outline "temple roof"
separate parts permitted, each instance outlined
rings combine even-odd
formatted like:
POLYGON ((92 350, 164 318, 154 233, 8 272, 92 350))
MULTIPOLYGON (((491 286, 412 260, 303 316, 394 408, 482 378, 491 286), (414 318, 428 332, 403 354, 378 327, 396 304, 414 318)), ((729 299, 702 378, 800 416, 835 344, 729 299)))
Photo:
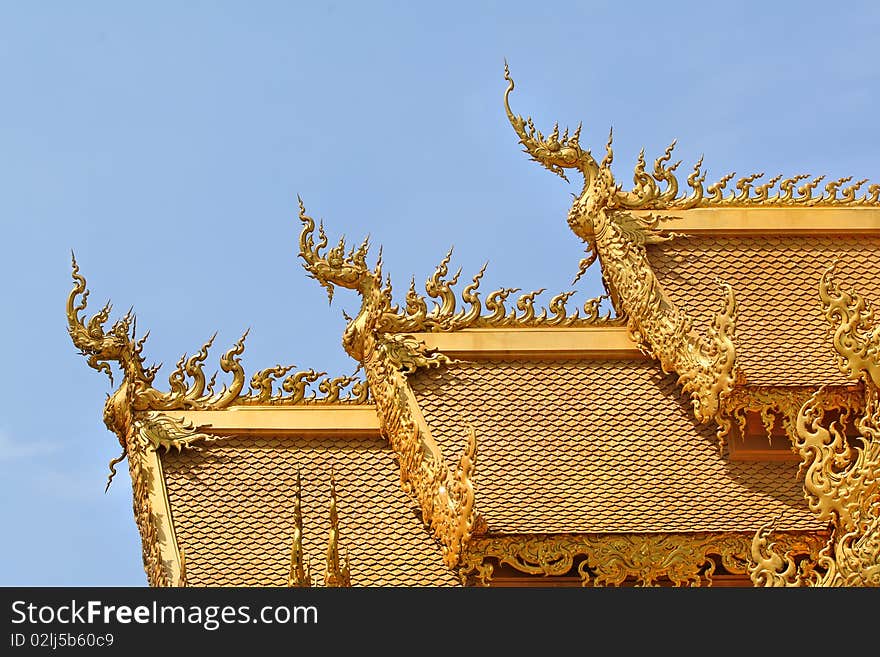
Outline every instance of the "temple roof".
MULTIPOLYGON (((742 575, 767 526, 786 533, 786 559, 813 558, 835 515, 819 487, 836 478, 842 454, 855 454, 847 442, 853 413, 864 409, 858 373, 877 353, 873 314, 831 284, 833 270, 868 297, 880 300, 880 185, 842 178, 819 187, 822 177, 744 175, 726 192, 733 173, 706 188, 701 159, 680 186, 670 146, 649 171, 640 154, 628 192, 613 178, 611 137, 601 163, 579 145, 580 131, 544 134, 509 108, 513 83, 509 76, 504 108, 528 155, 562 178, 572 169, 585 179, 568 215, 568 225, 587 247, 577 277, 597 261, 607 294, 571 309, 572 292, 560 292, 541 307, 539 293, 502 288, 480 298, 480 270, 456 297, 460 271, 449 277, 450 254, 440 262, 421 296, 413 284, 399 306, 379 256, 371 267, 368 240, 351 249, 342 238, 335 247, 300 202, 300 256, 307 272, 333 296, 338 287, 356 291, 362 304, 342 335, 342 346, 364 371, 364 380, 344 376, 317 384, 323 400, 305 392, 322 375, 279 366, 256 372, 245 393, 244 335, 219 361, 233 380, 217 392, 202 370, 211 342, 177 364, 166 393, 152 387, 157 368, 146 367, 130 314, 105 331, 109 308, 82 318, 88 292, 75 262, 68 308, 69 333, 91 367, 109 373, 111 360, 123 369, 124 380, 105 405, 105 420, 128 454, 147 570, 153 584, 303 585, 302 564, 325 570, 326 585, 457 585, 468 572, 484 579, 502 562, 531 574, 564 574, 577 568, 585 583, 602 570, 596 545, 631 550, 609 581, 698 581, 719 564, 706 555, 718 555, 730 573, 742 575), (815 472, 804 469, 819 450, 802 411, 842 419, 834 448, 815 472), (687 556, 687 569, 667 554, 670 544, 687 556), (747 454, 747 438, 770 443, 747 454), (351 572, 339 564, 347 549, 351 572), (332 503, 324 515, 329 480, 332 503)), ((858 481, 877 481, 870 471, 858 481)))
POLYGON ((755 531, 769 518, 785 512, 779 528, 793 530, 822 529, 807 509, 795 462, 732 462, 718 448, 713 427, 696 424, 672 376, 664 375, 648 360, 525 360, 463 362, 415 373, 409 379, 428 426, 449 461, 460 451, 464 425, 472 425, 479 439, 476 503, 490 533, 631 532, 708 531, 720 532, 755 531))
POLYGON ((392 450, 378 435, 354 437, 249 436, 228 436, 200 443, 199 448, 164 453, 162 462, 177 541, 185 553, 188 585, 237 586, 285 586, 290 568, 297 471, 302 476, 303 546, 306 560, 319 582, 323 575, 329 527, 327 510, 331 469, 336 483, 340 550, 349 555, 352 586, 458 585, 457 575, 443 564, 440 549, 413 510, 400 485, 392 450))
POLYGON ((828 266, 837 260, 839 274, 869 298, 880 299, 880 235, 846 235, 846 225, 840 225, 841 234, 713 235, 688 235, 646 247, 649 262, 672 302, 687 308, 696 325, 708 325, 716 309, 717 279, 723 280, 735 290, 737 301, 737 383, 755 385, 801 385, 846 384, 847 379, 838 368, 827 321, 817 294, 818 281, 828 266))

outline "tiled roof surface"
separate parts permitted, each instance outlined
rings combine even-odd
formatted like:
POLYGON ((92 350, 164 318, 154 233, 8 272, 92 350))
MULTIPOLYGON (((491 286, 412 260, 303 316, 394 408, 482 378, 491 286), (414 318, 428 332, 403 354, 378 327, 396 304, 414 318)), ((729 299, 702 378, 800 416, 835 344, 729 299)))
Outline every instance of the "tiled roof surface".
POLYGON ((824 318, 818 293, 818 286, 822 274, 837 256, 841 258, 837 280, 847 289, 853 287, 868 300, 880 300, 880 236, 688 236, 648 247, 649 260, 658 278, 672 301, 683 308, 688 307, 699 331, 706 327, 721 306, 722 293, 716 282, 718 278, 732 285, 738 305, 737 329, 738 345, 737 367, 750 385, 803 385, 843 383, 847 381, 837 368, 829 330, 830 326, 824 318))
POLYGON ((823 528, 806 509, 801 482, 796 480, 796 462, 731 462, 719 454, 713 426, 698 427, 681 397, 674 376, 663 376, 653 361, 579 361, 516 361, 465 363, 417 372, 409 378, 426 421, 449 463, 453 464, 464 446, 467 422, 476 430, 477 452, 474 475, 477 508, 493 533, 754 531, 784 510, 778 529, 807 530, 823 528))
POLYGON ((400 486, 399 471, 385 442, 377 438, 308 438, 234 437, 203 443, 200 448, 164 454, 162 460, 178 541, 185 552, 188 584, 218 586, 286 586, 290 560, 296 471, 302 469, 303 546, 311 565, 313 578, 322 586, 329 526, 328 509, 331 465, 335 471, 339 517, 340 551, 349 550, 352 585, 458 585, 457 577, 443 565, 440 545, 430 536, 400 486))

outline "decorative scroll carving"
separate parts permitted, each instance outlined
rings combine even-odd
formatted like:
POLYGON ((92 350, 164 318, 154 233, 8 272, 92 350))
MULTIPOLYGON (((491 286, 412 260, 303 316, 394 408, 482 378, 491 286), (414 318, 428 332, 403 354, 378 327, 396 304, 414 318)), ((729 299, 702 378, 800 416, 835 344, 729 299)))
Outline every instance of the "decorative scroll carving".
POLYGON ((273 392, 273 383, 293 368, 293 366, 275 366, 256 373, 251 379, 249 395, 240 397, 234 401, 234 405, 295 405, 317 403, 342 403, 363 404, 370 403, 369 390, 366 382, 353 375, 321 378, 327 372, 317 372, 313 369, 296 372, 285 377, 281 383, 281 390, 277 393, 273 392))
POLYGON ((339 550, 339 524, 336 498, 335 479, 331 472, 331 484, 329 511, 329 517, 330 525, 326 561, 326 568, 324 582, 326 587, 351 587, 348 553, 346 553, 344 565, 340 563, 339 550))
MULTIPOLYGON (((792 450, 797 434, 797 416, 802 406, 816 390, 813 386, 736 386, 725 401, 719 437, 724 444, 735 421, 742 435, 746 434, 747 412, 759 413, 769 441, 777 418, 781 420, 783 429, 792 442, 792 450)), ((855 386, 829 386, 823 388, 817 397, 817 401, 825 410, 839 410, 845 419, 863 408, 864 402, 862 388, 855 386)))
POLYGON ((448 538, 452 545, 448 545, 445 562, 450 566, 456 565, 460 556, 466 548, 474 531, 475 524, 478 520, 474 512, 475 494, 471 479, 476 457, 476 434, 472 428, 469 432, 468 444, 461 456, 455 472, 442 483, 438 491, 438 503, 435 510, 434 522, 439 534, 448 538))
MULTIPOLYGON (((299 241, 300 253, 305 268, 327 291, 331 299, 336 286, 357 290, 361 297, 361 307, 357 316, 350 320, 343 334, 343 345, 347 352, 363 366, 378 413, 382 433, 389 441, 399 460, 401 481, 404 490, 418 502, 424 522, 443 546, 444 558, 449 567, 457 565, 478 516, 473 509, 473 490, 470 480, 474 458, 475 440, 472 434, 466 451, 454 472, 450 471, 419 410, 406 381, 406 374, 420 367, 438 366, 450 360, 410 336, 398 334, 400 313, 391 305, 391 283, 382 284, 381 253, 373 270, 366 265, 367 241, 347 253, 344 238, 334 247, 327 250, 328 240, 322 225, 317 228, 313 219, 308 216, 300 199, 300 219, 303 226, 299 241)), ((441 273, 432 284, 436 293, 448 299, 441 273)), ((412 308, 419 304, 411 296, 412 308)))
POLYGON ((297 473, 294 506, 294 525, 288 581, 288 587, 310 587, 312 583, 310 566, 304 562, 304 553, 302 544, 303 532, 301 501, 301 474, 298 469, 297 473))
POLYGON ((383 334, 376 347, 378 357, 386 360, 397 369, 409 374, 420 368, 438 367, 453 362, 450 358, 435 349, 429 349, 421 342, 412 336, 396 334, 383 334))
MULTIPOLYGON (((89 366, 108 375, 112 386, 114 376, 109 361, 116 361, 124 373, 122 382, 106 401, 103 415, 106 426, 116 434, 123 449, 123 456, 111 460, 108 487, 115 471, 114 466, 127 455, 133 490, 133 508, 136 522, 142 538, 143 563, 150 584, 154 586, 168 586, 172 584, 163 565, 158 532, 150 499, 150 467, 145 449, 145 440, 135 422, 135 412, 144 411, 154 405, 167 405, 172 397, 182 403, 202 395, 204 380, 196 378, 191 389, 173 389, 171 393, 162 394, 154 390, 151 385, 158 367, 144 367, 141 353, 146 336, 137 341, 135 337, 135 319, 130 311, 107 331, 104 327, 109 317, 111 306, 109 302, 97 313, 87 320, 79 314, 86 309, 88 293, 85 278, 80 274, 76 259, 72 258, 73 288, 67 300, 68 330, 73 343, 87 359, 89 366)), ((177 369, 192 369, 191 364, 197 362, 197 355, 177 369)), ((235 362, 233 353, 224 365, 234 368, 235 362)))
MULTIPOLYGON (((617 586, 629 580, 643 586, 652 586, 663 578, 678 586, 711 584, 718 564, 730 573, 743 574, 748 571, 751 536, 738 533, 695 533, 691 534, 585 534, 476 537, 471 541, 461 571, 463 579, 484 585, 490 585, 494 570, 492 563, 506 564, 525 574, 540 576, 559 576, 568 574, 576 567, 583 586, 617 586)), ((779 536, 779 546, 787 556, 816 560, 827 537, 813 534, 785 533, 779 536)))
POLYGON ((151 448, 180 451, 198 441, 213 438, 210 434, 202 433, 197 430, 194 424, 186 420, 170 417, 161 412, 151 411, 146 411, 136 416, 133 422, 141 449, 151 448))
MULTIPOLYGON (((572 230, 587 243, 588 257, 581 262, 578 278, 597 256, 600 261, 604 279, 615 308, 627 316, 630 333, 645 353, 659 360, 664 372, 676 372, 684 392, 690 395, 695 416, 701 423, 720 418, 720 404, 733 388, 735 359, 734 336, 735 301, 731 287, 719 282, 725 294, 722 307, 704 336, 697 333, 689 316, 673 304, 662 288, 647 259, 645 245, 674 238, 658 229, 662 215, 639 217, 629 211, 635 209, 669 209, 676 206, 678 184, 673 173, 678 164, 666 166, 671 157, 672 145, 655 164, 653 177, 645 173, 643 158, 637 166, 634 191, 624 193, 610 172, 613 154, 610 135, 605 156, 600 164, 579 145, 580 125, 570 138, 567 130, 560 138, 558 125, 547 138, 534 127, 532 120, 513 114, 508 101, 515 84, 505 64, 505 78, 508 82, 505 98, 505 107, 510 122, 530 157, 566 180, 565 169, 575 169, 583 175, 584 187, 569 211, 568 222, 572 230), (662 192, 654 180, 666 185, 662 192)), ((696 189, 703 189, 698 167, 688 180, 696 189)))
POLYGON ((860 436, 854 445, 848 441, 841 422, 826 419, 820 391, 810 397, 799 410, 796 423, 797 436, 795 445, 801 457, 806 500, 811 511, 821 520, 828 521, 834 531, 819 561, 820 571, 798 569, 789 557, 779 554, 769 537, 773 529, 772 524, 761 529, 754 537, 752 551, 755 564, 750 573, 755 584, 770 586, 880 586, 880 324, 876 324, 874 312, 860 295, 841 291, 834 279, 835 266, 831 266, 824 274, 820 282, 819 291, 827 319, 834 328, 834 345, 839 357, 839 369, 851 379, 861 381, 864 386, 864 410, 856 425, 860 436))
POLYGON ((490 327, 569 327, 589 325, 623 325, 625 318, 611 316, 610 309, 604 316, 599 308, 605 296, 587 300, 581 308, 568 309, 567 305, 575 291, 564 292, 551 297, 547 308, 536 309, 534 300, 546 290, 541 289, 523 294, 508 309, 505 304, 510 296, 520 290, 513 288, 502 288, 488 294, 485 304, 481 301, 478 288, 487 266, 483 266, 461 293, 462 309, 458 309, 455 293, 452 289, 457 283, 461 273, 460 269, 447 281, 448 267, 452 254, 450 249, 425 285, 427 296, 435 300, 433 309, 429 310, 425 297, 416 292, 414 279, 407 294, 405 310, 392 309, 393 317, 387 317, 385 329, 390 332, 427 332, 454 331, 467 328, 490 327))
MULTIPOLYGON (((176 426, 173 420, 161 417, 156 411, 177 410, 219 410, 232 405, 259 404, 293 404, 314 402, 335 403, 341 402, 366 403, 369 399, 366 383, 351 376, 324 379, 317 386, 323 396, 307 395, 307 388, 324 374, 309 370, 288 375, 282 383, 283 393, 273 395, 272 382, 293 368, 278 366, 258 372, 251 379, 251 394, 241 395, 246 375, 240 361, 247 332, 220 358, 220 369, 232 375, 232 381, 215 393, 216 374, 208 381, 203 366, 214 339, 213 335, 193 356, 182 355, 169 378, 169 392, 161 392, 152 386, 159 366, 145 366, 142 351, 149 333, 140 338, 136 337, 136 321, 130 310, 108 330, 104 330, 112 307, 109 302, 90 319, 79 314, 86 309, 89 292, 76 260, 72 258, 73 287, 67 301, 68 330, 74 344, 87 359, 89 366, 108 375, 113 384, 113 374, 110 363, 117 363, 123 374, 121 385, 108 398, 104 411, 105 424, 120 437, 123 428, 134 421, 144 445, 169 447, 173 443, 180 446, 204 436, 197 436, 181 441, 193 429, 184 425, 176 426), (162 437, 164 432, 177 436, 171 443, 162 437), (341 393, 349 385, 351 390, 344 397, 341 393)), ((111 461, 111 474, 115 465, 122 458, 111 461)))
POLYGON ((826 318, 834 329, 833 342, 837 355, 839 369, 844 375, 853 380, 862 380, 874 389, 880 389, 880 322, 876 321, 875 311, 858 293, 841 290, 834 278, 837 264, 836 262, 823 274, 819 287, 819 292, 826 318))

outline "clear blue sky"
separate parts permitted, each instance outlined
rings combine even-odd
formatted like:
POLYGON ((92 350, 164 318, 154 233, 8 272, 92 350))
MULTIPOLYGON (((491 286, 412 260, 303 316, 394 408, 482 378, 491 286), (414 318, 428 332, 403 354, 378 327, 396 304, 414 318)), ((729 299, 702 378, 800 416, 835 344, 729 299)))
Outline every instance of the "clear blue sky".
MULTIPOLYGON (((502 110, 502 60, 507 56, 517 83, 514 110, 532 114, 546 132, 555 120, 571 125, 585 121, 581 143, 600 153, 610 125, 614 124, 617 176, 627 183, 640 146, 653 158, 676 136, 685 166, 704 153, 711 180, 729 171, 867 176, 880 182, 880 38, 880 4, 867 2, 623 3, 428 3, 0 2, 0 190, 3 376, 0 380, 0 585, 144 585, 145 581, 125 464, 108 495, 103 492, 108 463, 119 447, 100 419, 108 380, 85 365, 66 335, 64 305, 70 285, 69 250, 75 249, 96 305, 109 297, 121 312, 134 304, 140 328, 152 330, 146 356, 170 365, 219 329, 218 352, 251 326, 244 362, 249 371, 283 362, 348 374, 354 365, 341 349, 342 309, 356 310, 355 295, 341 290, 330 308, 323 290, 305 276, 296 257, 296 193, 334 235, 373 236, 401 293, 413 273, 422 282, 452 243, 467 278, 489 259, 484 287, 568 289, 582 249, 564 223, 572 187, 529 161, 520 151, 502 110)), ((596 276, 580 286, 580 299, 596 292, 596 276)))

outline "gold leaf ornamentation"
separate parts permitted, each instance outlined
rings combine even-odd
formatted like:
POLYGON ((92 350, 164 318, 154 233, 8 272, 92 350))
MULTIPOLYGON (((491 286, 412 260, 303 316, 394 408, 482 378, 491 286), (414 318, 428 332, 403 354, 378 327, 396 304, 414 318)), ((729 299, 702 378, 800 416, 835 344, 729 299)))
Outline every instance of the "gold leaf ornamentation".
POLYGON ((310 567, 306 562, 302 543, 303 537, 303 524, 301 502, 301 472, 297 471, 294 505, 294 524, 288 580, 288 587, 304 588, 312 586, 310 567))
POLYGON ((819 560, 819 570, 804 570, 796 566, 788 556, 779 554, 771 537, 773 522, 756 532, 752 546, 754 565, 749 573, 756 584, 767 586, 880 586, 880 387, 880 326, 875 323, 873 310, 859 294, 842 292, 834 279, 835 268, 833 264, 824 274, 819 285, 820 297, 828 320, 834 329, 834 346, 839 358, 839 369, 851 379, 860 381, 864 387, 863 410, 856 424, 859 435, 855 442, 847 440, 842 419, 827 420, 821 389, 810 396, 799 410, 796 421, 796 448, 802 459, 805 495, 810 510, 821 520, 827 521, 834 530, 819 560))
POLYGON ((738 178, 729 193, 725 193, 729 182, 735 177, 734 172, 723 176, 719 181, 704 188, 706 173, 702 170, 703 158, 699 160, 686 179, 686 189, 679 194, 681 186, 675 173, 682 161, 671 162, 675 141, 655 161, 651 173, 647 172, 643 150, 638 157, 633 174, 634 185, 628 192, 615 182, 609 171, 613 156, 610 137, 602 163, 597 163, 588 149, 584 150, 579 143, 581 124, 569 138, 567 129, 560 137, 558 123, 546 137, 535 127, 531 117, 524 118, 511 112, 508 98, 515 87, 505 61, 505 79, 508 83, 505 99, 505 110, 526 151, 534 161, 566 180, 565 169, 578 169, 583 173, 588 187, 598 178, 606 176, 608 184, 603 185, 603 197, 597 201, 604 207, 631 210, 683 210, 700 207, 877 207, 880 203, 880 184, 866 185, 868 178, 852 182, 852 176, 829 181, 816 193, 826 176, 812 177, 805 173, 784 179, 780 174, 763 183, 764 173, 754 173, 738 178))
POLYGON ((324 582, 326 587, 351 587, 349 560, 347 552, 344 562, 340 559, 339 550, 339 524, 336 495, 335 480, 331 472, 330 491, 329 518, 330 527, 329 532, 324 582))
POLYGON ((210 434, 199 432, 192 422, 167 416, 163 412, 147 411, 135 416, 133 423, 141 449, 163 449, 167 451, 173 449, 180 451, 198 441, 213 438, 210 434))
MULTIPOLYGON (((629 580, 641 586, 653 586, 662 578, 678 586, 711 585, 716 566, 721 565, 730 573, 745 574, 748 568, 751 537, 744 533, 720 533, 662 534, 597 534, 519 535, 472 538, 460 572, 464 580, 483 585, 490 584, 494 569, 491 563, 506 564, 523 573, 538 576, 562 576, 570 573, 575 566, 583 586, 618 586, 629 580)), ((779 536, 779 546, 789 558, 804 557, 815 560, 827 537, 819 535, 796 533, 784 533, 779 536)))
MULTIPOLYGON (((733 388, 736 353, 733 340, 736 305, 731 287, 718 281, 724 295, 722 307, 703 336, 695 330, 691 318, 668 298, 648 262, 645 245, 675 238, 658 229, 663 215, 635 216, 630 209, 669 209, 677 206, 678 182, 673 173, 680 163, 669 165, 675 143, 655 162, 653 175, 646 173, 644 157, 640 155, 634 177, 635 186, 631 192, 623 192, 611 172, 611 163, 614 157, 609 136, 603 161, 598 164, 590 152, 580 147, 580 125, 570 138, 567 131, 560 137, 558 124, 546 138, 534 125, 531 118, 524 119, 510 110, 510 94, 515 87, 505 62, 504 76, 508 83, 504 96, 504 104, 507 116, 526 152, 537 162, 566 180, 565 169, 575 169, 583 175, 584 187, 568 212, 568 225, 587 244, 588 258, 581 262, 578 279, 596 256, 601 263, 603 280, 610 290, 612 303, 619 314, 628 318, 627 325, 634 340, 646 354, 659 360, 664 373, 677 372, 683 392, 690 396, 695 416, 699 422, 721 421, 721 403, 733 388)), ((692 207, 702 199, 702 178, 698 165, 688 180, 696 197, 679 202, 692 207)))
MULTIPOLYGON (((452 361, 444 355, 428 348, 414 337, 400 333, 402 314, 391 304, 391 283, 382 284, 381 253, 373 270, 366 265, 367 241, 347 253, 344 237, 334 248, 327 250, 328 239, 321 225, 315 238, 316 223, 307 215, 300 199, 300 219, 302 224, 299 245, 305 268, 331 295, 337 286, 355 290, 361 295, 361 310, 348 324, 343 335, 343 346, 350 355, 361 363, 378 413, 381 431, 398 457, 402 487, 419 505, 423 522, 442 545, 445 562, 452 568, 458 564, 478 517, 473 507, 473 489, 471 478, 477 441, 471 431, 466 451, 454 472, 450 470, 421 413, 406 380, 406 375, 421 367, 439 366, 452 361)), ((445 259, 430 283, 430 291, 440 300, 438 311, 428 311, 423 299, 414 293, 407 297, 407 316, 420 318, 405 325, 407 329, 454 314, 454 297, 444 279, 449 259, 445 259)))
MULTIPOLYGON (((817 390, 815 386, 736 386, 725 400, 723 411, 723 421, 718 435, 722 445, 726 440, 735 422, 742 435, 746 434, 747 414, 751 412, 759 414, 769 442, 771 437, 771 432, 777 419, 781 420, 782 427, 790 440, 793 451, 797 433, 797 416, 802 406, 817 390)), ((864 403, 862 388, 858 386, 825 386, 817 396, 817 401, 825 410, 838 410, 848 417, 862 410, 864 403)))
MULTIPOLYGON (((688 314, 674 305, 663 289, 648 262, 645 246, 677 237, 659 230, 662 215, 636 216, 631 209, 677 209, 696 206, 703 200, 702 176, 698 165, 688 180, 692 187, 692 196, 678 200, 678 181, 673 173, 680 163, 669 164, 675 142, 656 160, 652 174, 646 173, 644 157, 640 156, 634 175, 635 186, 631 192, 624 192, 611 173, 613 155, 611 135, 606 145, 606 153, 600 164, 579 143, 581 126, 569 138, 567 129, 560 138, 558 124, 547 138, 535 128, 531 119, 514 114, 508 102, 515 85, 505 63, 505 79, 509 82, 503 100, 508 118, 526 152, 531 158, 566 180, 565 170, 574 169, 583 176, 583 191, 575 198, 568 215, 569 228, 587 243, 588 257, 580 265, 579 278, 595 257, 600 261, 603 278, 615 309, 628 319, 627 325, 633 338, 645 353, 659 360, 664 372, 677 372, 684 393, 690 396, 695 416, 700 422, 721 421, 721 403, 733 388, 735 359, 734 330, 736 307, 732 288, 719 281, 723 294, 722 307, 703 334, 696 330, 688 314)), ((742 182, 744 193, 749 183, 742 182)))

